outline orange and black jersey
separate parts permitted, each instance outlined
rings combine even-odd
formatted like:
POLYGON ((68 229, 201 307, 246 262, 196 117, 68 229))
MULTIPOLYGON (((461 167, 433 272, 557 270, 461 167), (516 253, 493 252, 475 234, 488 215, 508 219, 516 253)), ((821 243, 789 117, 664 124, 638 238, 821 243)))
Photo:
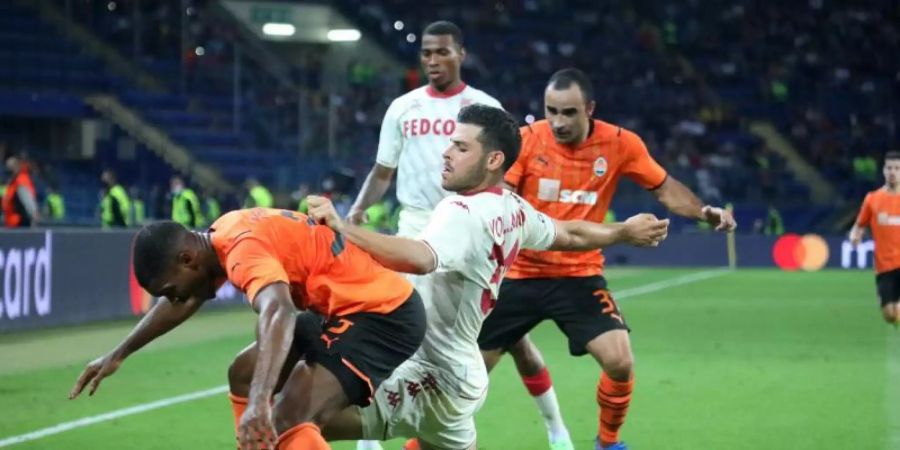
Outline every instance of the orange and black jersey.
POLYGON ((293 211, 264 208, 255 208, 228 212, 210 226, 211 241, 229 280, 247 295, 251 303, 262 288, 276 282, 283 282, 289 285, 292 298, 297 308, 311 310, 328 317, 364 312, 385 313, 393 311, 410 297, 413 287, 402 276, 381 266, 368 254, 326 226, 314 224, 307 216, 293 211))
MULTIPOLYGON (((546 119, 521 128, 522 142, 521 152, 516 162, 506 174, 505 181, 537 209, 556 219, 563 220, 583 220, 603 222, 620 177, 624 176, 631 179, 647 190, 657 188, 666 180, 667 173, 650 155, 642 140, 633 132, 599 120, 594 120, 589 137, 575 148, 558 144, 546 119)), ((596 251, 578 252, 538 251, 523 250, 506 277, 514 279, 531 278, 592 276, 601 274, 604 260, 602 254, 596 251)))

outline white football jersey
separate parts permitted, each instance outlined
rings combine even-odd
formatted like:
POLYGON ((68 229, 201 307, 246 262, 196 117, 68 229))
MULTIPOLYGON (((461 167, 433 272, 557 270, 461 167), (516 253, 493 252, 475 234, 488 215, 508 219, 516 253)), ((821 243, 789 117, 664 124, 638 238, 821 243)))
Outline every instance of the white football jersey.
POLYGON ((430 211, 449 193, 441 188, 442 153, 449 147, 449 138, 455 130, 457 116, 461 108, 470 104, 483 104, 496 107, 502 107, 498 101, 482 91, 463 84, 457 92, 441 93, 426 85, 397 98, 392 102, 386 113, 381 126, 376 162, 384 166, 397 169, 397 184, 396 191, 398 200, 402 207, 430 211))
POLYGON ((516 194, 504 189, 493 188, 473 195, 450 195, 438 204, 426 228, 419 236, 434 252, 437 262, 437 271, 424 276, 416 277, 412 280, 425 303, 428 319, 426 335, 416 356, 441 369, 441 385, 456 390, 456 394, 476 398, 483 395, 489 381, 477 341, 483 320, 496 303, 500 282, 522 248, 546 250, 556 238, 556 230, 552 219, 538 211, 516 194))

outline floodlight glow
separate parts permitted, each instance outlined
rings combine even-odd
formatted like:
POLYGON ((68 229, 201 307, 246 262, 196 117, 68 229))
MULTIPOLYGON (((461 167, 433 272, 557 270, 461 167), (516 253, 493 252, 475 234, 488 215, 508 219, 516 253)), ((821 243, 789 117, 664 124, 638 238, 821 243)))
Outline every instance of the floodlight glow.
POLYGON ((294 35, 296 30, 294 25, 286 23, 265 23, 262 28, 263 33, 270 36, 290 36, 294 35))
POLYGON ((350 42, 357 41, 361 38, 361 34, 359 30, 355 29, 333 29, 328 31, 327 36, 328 40, 334 42, 350 42))

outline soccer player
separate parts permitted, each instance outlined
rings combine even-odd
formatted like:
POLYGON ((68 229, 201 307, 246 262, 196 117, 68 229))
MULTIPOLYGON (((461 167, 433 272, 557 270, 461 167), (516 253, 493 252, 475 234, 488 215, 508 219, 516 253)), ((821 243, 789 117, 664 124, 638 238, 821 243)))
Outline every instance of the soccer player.
POLYGON ((359 193, 348 215, 348 220, 355 225, 364 222, 366 209, 380 200, 390 186, 393 175, 397 172, 397 197, 401 208, 398 235, 412 238, 422 230, 438 202, 448 194, 441 186, 440 173, 442 162, 442 153, 447 147, 457 125, 456 118, 461 106, 477 103, 500 107, 499 102, 487 94, 464 83, 461 77, 461 67, 466 55, 461 29, 447 20, 430 23, 424 30, 421 37, 420 63, 423 71, 427 74, 428 84, 396 98, 389 107, 382 122, 376 160, 359 193))
POLYGON ((326 198, 310 197, 310 216, 323 220, 337 232, 366 251, 386 267, 408 273, 425 274, 416 285, 426 305, 428 320, 426 335, 421 347, 412 358, 398 367, 376 392, 373 405, 363 408, 350 408, 327 425, 324 431, 329 440, 354 439, 363 436, 368 439, 387 439, 398 436, 417 437, 423 449, 475 449, 476 434, 473 416, 487 395, 488 376, 477 343, 477 338, 483 319, 494 307, 501 280, 521 249, 590 250, 622 241, 638 245, 655 245, 666 236, 668 222, 646 214, 633 217, 623 224, 597 224, 584 221, 556 221, 537 211, 520 197, 502 188, 503 174, 517 158, 521 141, 516 121, 501 109, 483 105, 471 105, 461 109, 450 145, 445 152, 441 175, 443 188, 458 194, 442 199, 422 233, 415 239, 381 235, 343 221, 326 198))
POLYGON ((88 364, 69 396, 75 399, 89 382, 91 396, 105 377, 111 375, 129 355, 186 320, 227 280, 244 292, 259 316, 256 342, 238 356, 228 378, 238 369, 249 370, 249 379, 240 393, 233 382, 231 395, 240 449, 277 448, 283 450, 328 449, 318 427, 349 405, 367 405, 380 383, 418 348, 424 336, 426 318, 423 302, 406 279, 376 263, 372 257, 326 226, 316 225, 302 214, 285 210, 255 208, 226 213, 205 233, 192 232, 175 222, 162 222, 144 227, 135 238, 133 252, 134 272, 141 286, 154 295, 163 297, 124 341, 108 354, 88 364), (308 311, 295 316, 296 309, 308 311))
MULTIPOLYGON (((461 67, 466 57, 462 32, 457 25, 448 21, 437 21, 426 26, 421 35, 420 63, 422 70, 427 76, 428 84, 396 98, 389 107, 382 122, 376 160, 348 214, 348 220, 355 225, 368 221, 365 211, 382 199, 396 171, 397 175, 396 195, 401 208, 397 235, 413 238, 421 232, 439 201, 449 194, 441 186, 440 172, 442 164, 442 153, 447 147, 457 125, 456 118, 461 106, 477 103, 500 107, 500 103, 484 92, 467 85, 461 78, 461 67)), ((357 450, 378 450, 382 447, 376 442, 359 442, 357 450)), ((409 449, 415 449, 411 443, 409 449)))
POLYGON ((880 298, 883 317, 885 321, 896 326, 900 323, 900 152, 888 152, 885 156, 883 171, 885 185, 879 189, 868 193, 864 200, 857 219, 850 232, 849 238, 854 246, 858 246, 863 237, 866 227, 871 228, 875 246, 875 265, 877 290, 880 298))
MULTIPOLYGON (((546 422, 561 421, 550 417, 560 411, 555 398, 542 396, 552 385, 549 374, 536 347, 527 340, 527 332, 543 320, 552 319, 568 337, 570 353, 576 357, 590 352, 603 369, 597 387, 596 397, 600 411, 597 449, 625 449, 625 445, 619 442, 619 429, 624 422, 633 389, 632 356, 627 325, 609 291, 602 273, 604 259, 600 252, 564 253, 538 250, 524 250, 510 270, 500 290, 498 307, 486 318, 479 340, 489 370, 496 365, 503 352, 511 351, 520 375, 537 402, 546 422)), ((584 73, 575 69, 564 69, 552 75, 545 91, 545 119, 522 128, 523 152, 505 176, 506 183, 537 209, 555 219, 603 222, 620 176, 625 176, 651 192, 668 210, 688 218, 706 221, 723 232, 734 229, 735 223, 730 214, 722 209, 705 205, 687 188, 671 176, 652 158, 641 140, 635 133, 612 124, 592 119, 595 105, 590 81, 584 73)))

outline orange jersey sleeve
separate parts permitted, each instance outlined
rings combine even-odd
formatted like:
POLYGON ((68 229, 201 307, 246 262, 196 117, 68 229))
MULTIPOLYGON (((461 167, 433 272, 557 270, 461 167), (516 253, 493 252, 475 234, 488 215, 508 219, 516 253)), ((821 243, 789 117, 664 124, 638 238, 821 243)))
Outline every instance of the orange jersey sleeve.
POLYGON ((513 187, 518 186, 527 167, 528 160, 530 159, 531 148, 531 144, 530 140, 533 136, 529 126, 520 128, 522 143, 519 154, 514 164, 507 171, 505 175, 504 180, 507 184, 513 187))
POLYGON ((667 172, 653 159, 641 138, 633 132, 626 130, 622 130, 621 139, 621 148, 627 154, 627 158, 622 168, 622 174, 626 176, 634 181, 643 188, 651 190, 660 187, 667 177, 667 172))
POLYGON ((254 238, 248 237, 237 242, 228 253, 225 263, 226 272, 229 280, 239 289, 246 294, 252 303, 260 290, 269 285, 277 282, 290 283, 290 279, 281 262, 277 259, 267 243, 254 238))
POLYGON ((261 288, 276 282, 288 283, 294 305, 301 309, 310 309, 328 317, 361 312, 388 313, 401 305, 412 293, 412 285, 398 274, 383 267, 369 255, 326 226, 311 223, 307 216, 293 211, 262 208, 255 208, 226 213, 210 227, 212 243, 230 281, 244 292, 252 303, 261 288))
POLYGON ((871 222, 871 200, 873 193, 868 193, 865 197, 856 220, 856 224, 862 227, 868 227, 871 222))

